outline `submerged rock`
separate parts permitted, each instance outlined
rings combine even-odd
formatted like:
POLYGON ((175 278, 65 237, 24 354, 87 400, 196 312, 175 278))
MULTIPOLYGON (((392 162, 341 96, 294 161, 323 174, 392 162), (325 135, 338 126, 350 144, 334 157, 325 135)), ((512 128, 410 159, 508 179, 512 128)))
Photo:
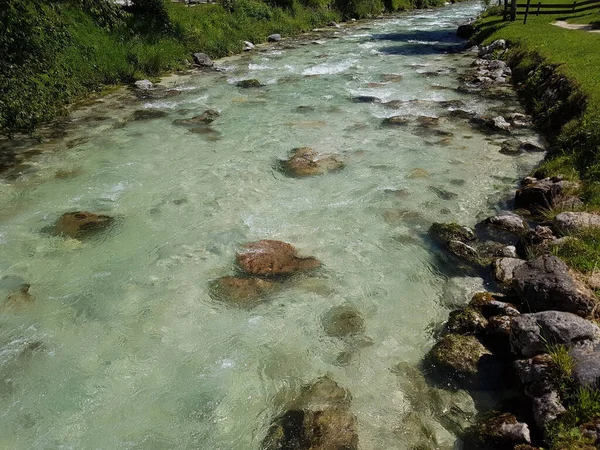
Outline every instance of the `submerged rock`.
POLYGON ((340 337, 364 332, 365 327, 364 320, 358 311, 354 308, 350 306, 339 306, 331 309, 323 316, 322 324, 325 331, 329 336, 340 337))
POLYGON ((255 79, 249 79, 245 80, 237 81, 236 86, 243 88, 259 88, 264 86, 259 80, 255 79))
POLYGON ((29 292, 30 284, 22 283, 17 290, 9 294, 2 305, 3 308, 7 308, 17 310, 21 309, 34 303, 36 297, 29 292))
POLYGON ((569 312, 585 316, 591 313, 597 306, 597 302, 593 293, 582 284, 575 280, 570 274, 567 265, 555 256, 543 255, 522 265, 514 270, 512 285, 524 304, 528 305, 531 311, 541 311, 552 310, 569 312))
POLYGON ((530 357, 545 352, 549 345, 564 345, 571 348, 576 344, 587 341, 597 341, 600 337, 600 328, 593 323, 571 313, 555 311, 546 311, 538 313, 524 314, 514 318, 511 324, 511 330, 510 341, 514 354, 530 357))
POLYGON ((253 307, 265 300, 268 295, 277 291, 281 288, 281 284, 268 280, 257 278, 234 276, 225 276, 216 280, 211 283, 211 296, 219 300, 225 301, 229 303, 244 307, 253 307))
POLYGON ((310 270, 320 266, 320 262, 316 259, 311 257, 301 258, 296 256, 296 250, 291 244, 280 241, 272 240, 262 240, 244 245, 243 250, 236 255, 237 262, 240 268, 249 275, 253 275, 267 277, 288 276, 298 272, 310 270))
POLYGON ((299 397, 284 414, 274 420, 262 444, 263 450, 358 450, 358 439, 356 418, 350 411, 351 396, 348 391, 340 386, 328 377, 323 377, 308 385, 303 387, 299 397))
POLYGON ((344 166, 344 162, 336 155, 320 154, 308 147, 302 147, 293 149, 289 159, 281 162, 281 167, 283 171, 294 176, 301 177, 323 174, 334 171, 341 170, 344 166))
POLYGON ((106 215, 100 215, 88 212, 82 212, 78 211, 76 212, 66 213, 61 216, 55 225, 52 231, 52 235, 69 237, 74 238, 81 238, 94 233, 105 229, 111 226, 114 222, 114 218, 106 215))
POLYGON ((394 116, 384 119, 382 123, 385 125, 391 125, 402 126, 406 125, 410 123, 411 119, 409 116, 394 116))
POLYGON ((351 99, 353 102, 358 103, 381 103, 381 99, 377 97, 371 96, 356 96, 351 99))
POLYGON ((209 109, 205 111, 200 115, 191 118, 185 119, 178 119, 172 122, 173 124, 178 125, 192 126, 205 125, 212 123, 214 120, 220 116, 219 112, 213 109, 209 109))
POLYGON ((147 120, 165 117, 169 114, 164 111, 156 109, 144 109, 142 110, 138 110, 134 111, 133 116, 134 120, 138 121, 141 120, 147 120))

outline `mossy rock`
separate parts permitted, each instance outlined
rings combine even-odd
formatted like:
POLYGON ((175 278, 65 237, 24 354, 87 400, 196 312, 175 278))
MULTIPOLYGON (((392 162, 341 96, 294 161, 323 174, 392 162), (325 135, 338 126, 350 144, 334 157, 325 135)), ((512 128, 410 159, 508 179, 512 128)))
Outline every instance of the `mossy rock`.
POLYGON ((472 228, 460 225, 456 223, 433 223, 429 230, 429 234, 437 241, 445 244, 451 241, 459 241, 465 243, 476 241, 476 236, 474 231, 472 228))
POLYGON ((457 334, 447 334, 438 342, 434 346, 426 356, 426 360, 431 367, 433 374, 443 383, 445 382, 453 387, 477 387, 479 384, 479 372, 481 364, 483 358, 492 356, 491 352, 474 336, 470 335, 465 336, 457 334))
POLYGON ((468 307, 457 310, 451 312, 445 328, 449 332, 464 335, 478 334, 484 332, 488 324, 487 320, 480 312, 475 309, 470 307, 468 307))
POLYGON ((142 120, 148 120, 166 117, 168 114, 164 111, 156 109, 145 109, 139 110, 134 111, 133 115, 133 119, 137 121, 142 120))

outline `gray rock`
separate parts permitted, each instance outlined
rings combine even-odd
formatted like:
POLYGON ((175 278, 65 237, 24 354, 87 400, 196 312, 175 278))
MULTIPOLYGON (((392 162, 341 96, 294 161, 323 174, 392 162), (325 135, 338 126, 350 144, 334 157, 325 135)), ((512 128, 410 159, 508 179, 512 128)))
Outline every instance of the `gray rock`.
POLYGON ((212 67, 214 64, 212 60, 211 60, 209 56, 203 53, 194 53, 193 55, 194 63, 199 66, 204 67, 212 67))
POLYGON ((451 333, 455 333, 465 335, 482 333, 486 329, 488 322, 484 316, 480 312, 475 309, 470 307, 468 307, 458 310, 452 311, 446 324, 446 330, 451 333))
POLYGON ((502 251, 502 255, 503 257, 512 258, 518 258, 517 251, 515 246, 510 245, 505 247, 504 247, 502 251))
POLYGON ((583 212, 564 212, 559 214, 555 217, 553 225, 559 231, 563 233, 568 233, 577 232, 585 229, 594 228, 600 228, 600 215, 583 212))
POLYGON ((553 365, 552 357, 548 354, 541 354, 525 360, 517 360, 514 364, 517 375, 523 385, 525 393, 528 397, 533 398, 541 396, 554 390, 554 386, 553 379, 555 372, 553 365))
POLYGON ((492 118, 493 127, 501 131, 509 131, 511 127, 510 123, 505 120, 503 116, 499 116, 492 118))
POLYGON ((484 46, 479 49, 478 55, 480 58, 488 55, 492 53, 493 51, 498 50, 503 50, 507 48, 507 44, 505 40, 497 40, 490 44, 491 45, 484 46))
POLYGON ((507 69, 507 65, 504 61, 500 60, 490 60, 492 61, 487 61, 487 67, 492 70, 499 70, 499 69, 503 70, 503 71, 507 69))
POLYGON ((153 89, 153 83, 150 81, 146 79, 144 80, 139 80, 134 83, 137 89, 144 90, 149 90, 153 89))
POLYGON ((244 51, 250 51, 255 49, 255 45, 252 43, 248 41, 244 41, 244 51))
POLYGON ((342 26, 337 23, 333 21, 332 21, 327 24, 331 27, 338 28, 342 28, 340 27, 342 26))
POLYGON ((592 312, 597 305, 594 294, 570 275, 566 264, 555 256, 543 255, 522 265, 514 270, 512 285, 524 304, 528 306, 531 311, 545 311, 550 310, 563 311, 586 316, 592 312))
POLYGON ((571 348, 576 344, 587 341, 594 341, 600 338, 600 329, 593 323, 571 313, 555 311, 546 311, 532 314, 523 314, 514 318, 511 324, 510 344, 514 354, 530 357, 545 352, 549 344, 557 345, 561 344, 571 348))
POLYGON ((600 388, 600 342, 593 342, 578 346, 572 349, 570 354, 574 363, 572 374, 574 381, 580 386, 585 387, 600 388))
POLYGON ((501 258, 494 261, 493 264, 494 277, 500 282, 505 284, 509 284, 512 282, 514 270, 522 265, 526 263, 526 261, 520 259, 510 258, 501 258))
POLYGON ((490 217, 485 220, 484 223, 488 224, 501 229, 507 231, 514 233, 519 233, 523 232, 528 229, 527 223, 519 216, 515 214, 501 214, 501 215, 490 217))
POLYGON ((561 403, 559 395, 556 390, 538 397, 534 398, 532 402, 533 412, 535 422, 540 429, 544 429, 551 422, 566 411, 565 407, 561 403))
POLYGON ((280 34, 273 34, 269 36, 268 36, 267 40, 270 42, 277 42, 281 40, 282 38, 280 34))

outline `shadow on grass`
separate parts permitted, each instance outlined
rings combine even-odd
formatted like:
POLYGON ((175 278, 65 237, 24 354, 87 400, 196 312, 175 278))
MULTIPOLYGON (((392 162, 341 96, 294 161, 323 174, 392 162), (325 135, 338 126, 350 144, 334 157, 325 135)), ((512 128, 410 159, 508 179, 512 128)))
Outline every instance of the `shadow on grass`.
POLYGON ((498 17, 498 18, 492 21, 487 22, 478 28, 476 32, 475 41, 482 42, 495 33, 499 30, 505 27, 511 23, 510 21, 505 21, 502 17, 498 17))

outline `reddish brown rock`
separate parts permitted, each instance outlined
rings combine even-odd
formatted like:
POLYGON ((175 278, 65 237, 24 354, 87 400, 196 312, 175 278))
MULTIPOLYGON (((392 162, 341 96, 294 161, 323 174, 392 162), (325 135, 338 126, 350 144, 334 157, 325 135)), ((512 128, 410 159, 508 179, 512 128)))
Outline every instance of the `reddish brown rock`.
POLYGON ((75 238, 80 238, 109 227, 114 222, 114 218, 104 215, 100 215, 88 212, 78 212, 65 213, 61 216, 55 225, 51 235, 59 236, 63 236, 75 238))
POLYGON ((271 240, 262 240, 260 241, 246 244, 243 250, 236 255, 237 262, 240 268, 247 274, 265 277, 287 276, 298 272, 305 271, 319 267, 321 263, 316 259, 311 257, 305 258, 296 257, 296 249, 290 244, 281 241, 271 240))

